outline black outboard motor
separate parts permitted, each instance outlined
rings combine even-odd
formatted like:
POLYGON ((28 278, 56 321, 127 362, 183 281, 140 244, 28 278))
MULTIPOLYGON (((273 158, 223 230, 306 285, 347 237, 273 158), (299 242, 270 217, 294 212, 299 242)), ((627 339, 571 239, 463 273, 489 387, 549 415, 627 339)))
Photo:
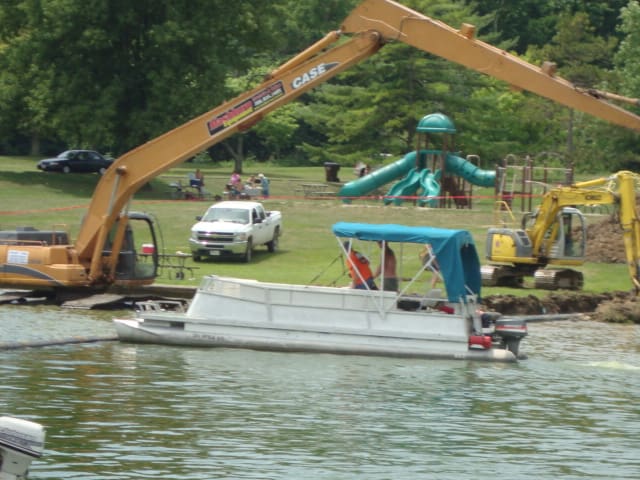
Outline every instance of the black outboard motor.
POLYGON ((526 320, 520 317, 501 317, 495 320, 493 338, 494 336, 494 341, 498 343, 500 347, 511 351, 514 355, 518 356, 519 345, 522 339, 527 335, 528 331, 526 320))

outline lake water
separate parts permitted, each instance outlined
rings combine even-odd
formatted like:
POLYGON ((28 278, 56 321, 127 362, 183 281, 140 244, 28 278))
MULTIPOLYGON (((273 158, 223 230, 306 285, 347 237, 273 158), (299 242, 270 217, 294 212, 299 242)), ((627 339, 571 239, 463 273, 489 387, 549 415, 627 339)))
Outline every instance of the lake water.
MULTIPOLYGON (((30 479, 304 479, 639 479, 640 471, 640 327, 566 321, 530 325, 530 333, 521 346, 530 358, 513 365, 467 362, 377 358, 333 355, 272 353, 224 349, 201 349, 125 344, 114 341, 0 351, 0 413, 39 422, 46 427, 45 455, 33 462, 30 479)), ((30 341, 73 336, 113 336, 110 319, 114 312, 80 312, 37 307, 1 306, 0 315, 1 342, 30 341)))

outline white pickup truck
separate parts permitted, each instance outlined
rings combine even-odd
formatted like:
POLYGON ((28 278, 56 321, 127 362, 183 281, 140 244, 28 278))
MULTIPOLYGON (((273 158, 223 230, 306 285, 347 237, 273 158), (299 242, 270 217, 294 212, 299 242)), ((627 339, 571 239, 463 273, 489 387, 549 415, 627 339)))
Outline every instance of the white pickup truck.
POLYGON ((199 221, 191 228, 190 247, 194 261, 199 261, 205 257, 217 257, 225 255, 242 255, 244 262, 251 262, 253 247, 265 244, 269 252, 275 251, 282 231, 282 217, 280 211, 266 211, 261 203, 248 201, 223 201, 210 206, 204 216, 195 217, 199 221))

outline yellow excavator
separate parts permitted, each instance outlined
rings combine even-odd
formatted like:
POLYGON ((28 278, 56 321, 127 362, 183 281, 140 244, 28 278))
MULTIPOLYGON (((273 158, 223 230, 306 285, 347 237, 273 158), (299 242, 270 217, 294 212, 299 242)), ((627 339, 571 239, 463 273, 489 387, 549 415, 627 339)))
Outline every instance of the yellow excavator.
POLYGON ((576 206, 615 205, 625 247, 627 264, 630 276, 636 292, 640 291, 640 221, 636 208, 636 189, 640 176, 630 171, 620 171, 610 176, 553 188, 544 194, 541 203, 533 213, 525 214, 522 221, 522 228, 497 227, 488 229, 486 247, 486 258, 494 264, 482 266, 482 283, 486 286, 523 286, 525 276, 534 276, 535 288, 554 290, 558 288, 578 290, 583 287, 584 280, 581 272, 569 267, 584 264, 586 249, 586 230, 585 217, 576 206))
POLYGON ((530 91, 564 105, 640 132, 640 117, 607 101, 603 96, 579 89, 556 75, 553 63, 536 66, 474 38, 475 28, 467 23, 456 29, 390 0, 366 0, 353 10, 340 27, 275 70, 257 87, 122 155, 105 173, 98 184, 74 242, 59 232, 28 229, 17 232, 5 232, 0 242, 0 288, 51 289, 75 289, 102 290, 113 284, 136 285, 153 283, 156 271, 155 265, 138 264, 129 222, 139 218, 152 225, 145 216, 129 212, 129 205, 135 192, 153 178, 235 133, 249 129, 267 114, 355 64, 373 55, 387 43, 401 42, 504 81, 516 88, 530 91))

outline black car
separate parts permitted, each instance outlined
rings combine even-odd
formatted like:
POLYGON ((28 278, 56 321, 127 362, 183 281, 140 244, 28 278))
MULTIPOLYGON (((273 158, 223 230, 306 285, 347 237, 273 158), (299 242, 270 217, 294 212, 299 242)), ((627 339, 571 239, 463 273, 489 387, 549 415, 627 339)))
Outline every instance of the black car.
POLYGON ((113 159, 106 158, 98 152, 89 150, 68 150, 51 159, 44 159, 38 162, 37 168, 43 171, 69 173, 73 172, 84 173, 91 173, 96 172, 103 174, 109 166, 113 163, 113 159))

